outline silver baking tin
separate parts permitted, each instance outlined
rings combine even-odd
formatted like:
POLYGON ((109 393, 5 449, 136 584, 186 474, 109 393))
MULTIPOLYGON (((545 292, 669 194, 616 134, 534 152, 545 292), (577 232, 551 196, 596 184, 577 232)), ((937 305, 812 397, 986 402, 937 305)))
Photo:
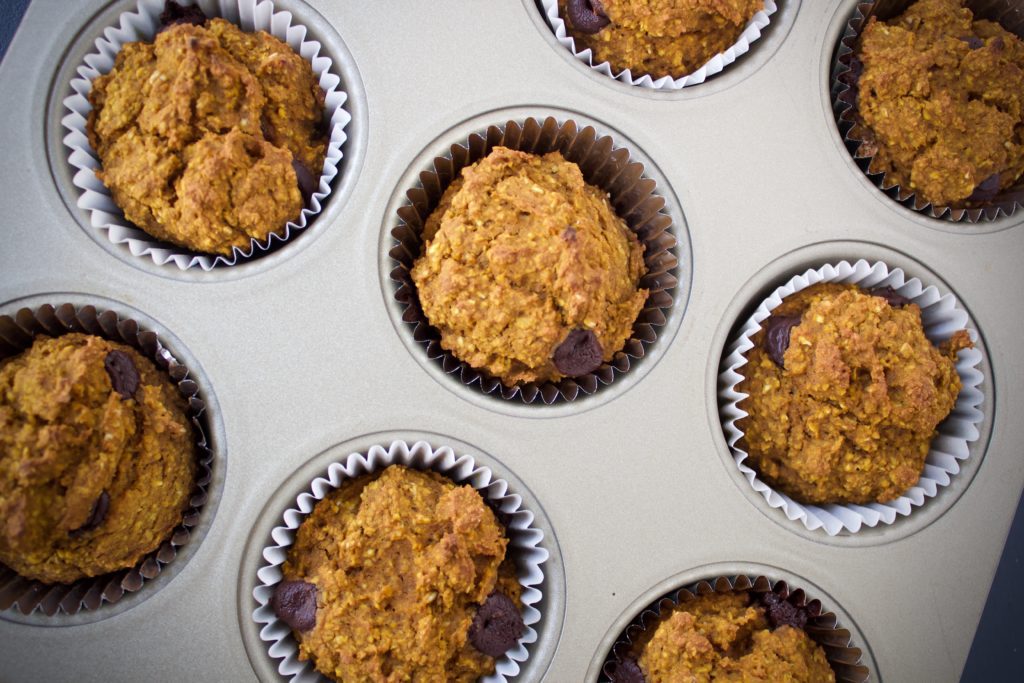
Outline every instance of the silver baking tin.
POLYGON ((364 3, 347 0, 277 0, 322 41, 335 60, 352 115, 342 166, 325 208, 301 237, 257 261, 206 273, 161 267, 90 236, 87 217, 75 204, 59 115, 72 73, 94 38, 134 0, 33 0, 0 68, 0 217, 0 311, 68 301, 142 313, 208 387, 218 478, 202 520, 203 536, 165 577, 115 605, 73 618, 0 613, 0 680, 277 680, 252 622, 254 572, 272 520, 294 487, 320 474, 322 454, 338 447, 350 452, 395 439, 445 445, 493 460, 504 479, 519 481, 550 529, 541 635, 515 681, 594 681, 621 628, 656 597, 701 578, 733 573, 763 574, 809 590, 842 619, 878 681, 956 681, 963 668, 1024 480, 1019 444, 1024 443, 1024 366, 1017 355, 1024 328, 1018 297, 1024 286, 1024 215, 977 225, 954 225, 912 212, 878 190, 854 163, 836 131, 828 87, 833 51, 857 0, 785 1, 752 51, 708 82, 676 93, 650 92, 595 74, 560 47, 533 0, 364 3), (426 160, 480 126, 526 116, 565 118, 567 111, 650 159, 670 214, 689 237, 679 276, 684 289, 644 363, 587 398, 563 406, 510 406, 433 370, 395 312, 387 255, 396 208, 426 160), (806 530, 766 504, 735 468, 723 434, 716 395, 721 356, 736 326, 765 295, 792 275, 839 259, 880 260, 958 297, 985 346, 985 419, 967 465, 937 497, 892 525, 834 537, 806 530))

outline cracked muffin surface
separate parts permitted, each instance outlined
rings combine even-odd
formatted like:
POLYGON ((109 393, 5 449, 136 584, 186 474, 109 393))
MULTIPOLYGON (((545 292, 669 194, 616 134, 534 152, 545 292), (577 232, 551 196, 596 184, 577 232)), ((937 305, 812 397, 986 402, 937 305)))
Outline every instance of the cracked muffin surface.
POLYGON ((0 560, 23 576, 49 583, 66 583, 132 566, 162 543, 180 522, 194 485, 196 466, 194 435, 187 418, 185 401, 168 376, 132 348, 94 336, 75 333, 56 338, 38 337, 29 351, 0 363, 0 560))
POLYGON ((743 431, 750 464, 768 484, 798 501, 811 504, 885 502, 897 498, 918 481, 936 429, 954 408, 961 386, 955 363, 957 351, 972 346, 967 331, 959 330, 938 349, 924 334, 919 306, 909 302, 897 304, 854 285, 817 284, 785 298, 754 337, 738 390, 748 396, 738 404, 748 415, 736 424, 743 431), (785 317, 794 323, 784 341, 781 367, 766 344, 766 329, 785 317))
POLYGON ((127 219, 154 237, 201 252, 229 255, 235 247, 246 249, 253 239, 263 240, 299 216, 304 205, 300 176, 319 178, 326 151, 326 135, 323 128, 324 95, 309 64, 284 43, 264 32, 246 33, 223 19, 211 19, 201 26, 180 23, 160 31, 153 43, 133 42, 123 46, 110 73, 96 79, 88 98, 93 106, 88 122, 89 141, 103 164, 96 176, 106 185, 127 219))
POLYGON ((425 316, 441 332, 441 345, 461 360, 500 379, 508 387, 521 382, 553 381, 591 371, 621 350, 649 293, 638 284, 645 271, 642 246, 634 233, 614 211, 605 193, 585 182, 579 167, 555 152, 539 156, 497 146, 487 157, 468 167, 452 183, 425 224, 423 250, 411 272, 425 316))

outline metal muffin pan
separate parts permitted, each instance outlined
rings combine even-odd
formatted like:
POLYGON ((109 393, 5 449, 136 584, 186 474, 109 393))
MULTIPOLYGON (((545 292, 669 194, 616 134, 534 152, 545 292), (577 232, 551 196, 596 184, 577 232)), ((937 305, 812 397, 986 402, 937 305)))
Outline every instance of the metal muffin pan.
POLYGON ((0 69, 0 144, 6 153, 0 199, 5 238, 0 249, 0 311, 8 314, 28 301, 96 303, 138 311, 181 349, 213 396, 218 485, 203 540, 174 562, 174 574, 88 620, 63 617, 23 619, 0 613, 0 678, 6 680, 275 680, 245 620, 256 604, 247 588, 273 505, 333 447, 422 438, 494 460, 528 489, 550 523, 564 585, 553 580, 542 634, 517 681, 594 681, 617 632, 650 600, 681 584, 727 572, 763 573, 807 587, 853 631, 878 681, 954 681, 964 665, 1024 480, 1019 460, 1024 424, 1013 407, 1024 401, 1024 373, 1014 351, 1024 328, 1013 294, 1023 288, 1024 216, 962 229, 912 213, 877 190, 851 160, 836 131, 828 93, 832 52, 856 0, 782 2, 779 18, 748 55, 707 84, 661 97, 594 74, 558 46, 532 1, 421 3, 275 2, 324 37, 327 50, 342 47, 352 115, 342 171, 324 213, 292 244, 244 266, 194 274, 156 266, 93 240, 74 205, 54 115, 80 51, 128 2, 33 0, 0 69), (393 288, 384 268, 397 204, 429 154, 464 131, 509 119, 509 111, 540 117, 556 111, 574 113, 651 159, 674 219, 684 216, 690 240, 679 280, 691 283, 652 350, 657 358, 590 397, 561 406, 509 406, 436 374, 392 314, 393 288), (804 531, 744 488, 725 447, 717 411, 716 380, 722 352, 734 323, 773 286, 808 265, 859 257, 880 259, 956 293, 984 338, 986 357, 986 424, 971 465, 942 496, 881 532, 840 539, 804 531))

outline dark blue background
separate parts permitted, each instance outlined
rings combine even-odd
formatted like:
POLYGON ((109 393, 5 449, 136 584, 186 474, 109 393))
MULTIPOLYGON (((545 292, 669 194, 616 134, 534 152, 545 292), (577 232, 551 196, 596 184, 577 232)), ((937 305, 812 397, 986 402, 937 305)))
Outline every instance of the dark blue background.
MULTIPOLYGON (((1024 661, 1021 650, 1024 639, 1024 620, 1021 616, 1021 608, 1024 604, 1024 585, 1021 562, 1024 552, 1024 497, 1018 504, 1016 515, 962 678, 966 682, 994 682, 1024 680, 1024 661)), ((5 52, 30 0, 0 0, 0 59, 5 52)))

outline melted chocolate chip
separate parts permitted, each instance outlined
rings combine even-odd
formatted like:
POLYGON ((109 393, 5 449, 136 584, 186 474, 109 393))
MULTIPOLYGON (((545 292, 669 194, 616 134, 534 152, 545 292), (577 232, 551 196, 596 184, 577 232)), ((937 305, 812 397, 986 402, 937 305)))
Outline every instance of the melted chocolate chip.
POLYGON ((293 629, 302 632, 309 631, 315 626, 317 606, 317 589, 314 584, 303 581, 283 581, 276 586, 271 601, 271 606, 275 614, 293 629))
POLYGON ((976 186, 973 192, 967 200, 978 202, 991 200, 999 193, 1000 187, 1000 175, 997 173, 990 176, 976 186))
POLYGON ((110 379, 112 387, 125 400, 132 398, 139 387, 140 377, 137 369, 131 357, 125 352, 118 350, 112 350, 106 356, 104 362, 105 369, 110 379))
POLYGON ((762 603, 766 611, 766 615, 773 630, 783 626, 791 626, 802 630, 806 624, 809 616, 807 610, 796 606, 774 593, 766 593, 762 598, 762 603))
POLYGON ((473 619, 468 634, 471 644, 479 651, 492 657, 499 657, 516 645, 526 628, 519 610, 513 601, 501 592, 493 592, 480 607, 473 619))
POLYGON ((885 287, 877 287, 868 291, 871 295, 885 299, 892 308, 901 308, 911 303, 911 300, 897 293, 892 287, 887 286, 885 287))
POLYGON ((164 10, 160 15, 159 20, 162 27, 156 32, 159 33, 173 25, 184 24, 190 24, 200 26, 206 22, 207 18, 200 8, 196 5, 183 6, 172 0, 168 0, 165 4, 164 10))
POLYGON ((581 33, 588 34, 596 34, 610 23, 600 0, 568 0, 566 7, 569 20, 575 29, 581 33))
POLYGON ((103 490, 98 498, 93 504, 88 518, 84 524, 70 533, 71 537, 77 537, 82 535, 86 532, 97 528, 105 519, 109 510, 110 498, 106 490, 103 490))
POLYGON ((612 683, 646 683, 645 677, 637 662, 631 658, 623 658, 616 666, 611 676, 612 683))
POLYGON ((769 356, 778 367, 784 368, 784 355, 789 346, 791 330, 801 322, 801 316, 780 316, 774 315, 769 317, 764 326, 765 334, 763 345, 769 356))
POLYGON ((310 170, 300 161, 293 159, 292 166, 295 172, 300 192, 302 194, 304 205, 308 206, 314 192, 317 186, 317 182, 310 170))
POLYGON ((961 36, 960 40, 966 43, 971 50, 975 50, 979 49, 984 46, 984 41, 976 36, 961 36))
POLYGON ((589 330, 576 329, 569 333, 564 341, 555 349, 552 360, 559 372, 570 377, 577 377, 597 370, 603 362, 603 350, 595 334, 589 330))

